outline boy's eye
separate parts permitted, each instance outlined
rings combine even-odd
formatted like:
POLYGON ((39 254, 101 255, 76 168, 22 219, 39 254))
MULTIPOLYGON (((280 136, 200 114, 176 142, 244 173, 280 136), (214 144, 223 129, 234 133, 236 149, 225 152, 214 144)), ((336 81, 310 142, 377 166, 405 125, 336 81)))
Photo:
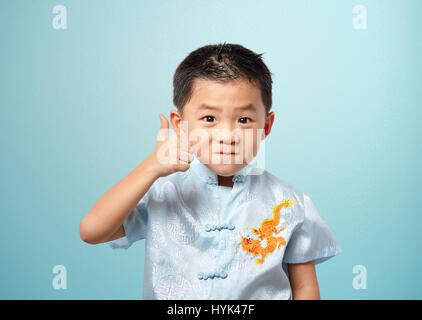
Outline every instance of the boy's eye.
POLYGON ((205 120, 207 122, 213 122, 215 119, 215 117, 211 116, 206 116, 201 119, 205 120))
POLYGON ((240 123, 244 123, 245 124, 250 122, 252 120, 250 118, 244 117, 242 118, 240 118, 239 121, 240 123))

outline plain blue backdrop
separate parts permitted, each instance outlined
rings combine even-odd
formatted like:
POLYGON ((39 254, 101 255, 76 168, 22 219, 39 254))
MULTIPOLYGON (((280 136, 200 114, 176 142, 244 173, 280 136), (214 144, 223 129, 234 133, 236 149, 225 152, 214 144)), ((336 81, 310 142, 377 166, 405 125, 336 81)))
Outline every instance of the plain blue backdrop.
POLYGON ((172 108, 172 77, 177 66, 187 54, 203 45, 224 42, 238 43, 261 54, 273 74, 273 107, 275 123, 266 143, 266 169, 311 196, 342 248, 344 253, 316 267, 322 299, 422 299, 421 216, 421 164, 422 38, 421 1, 352 1, 348 0, 294 1, 155 1, 86 1, 78 0, 12 1, 0 1, 1 166, 0 299, 142 299, 144 242, 138 242, 127 251, 115 251, 103 244, 94 246, 81 242, 78 224, 100 196, 131 171, 152 152, 160 125, 159 112, 167 116, 172 108), (55 290, 52 285, 54 265, 65 265, 67 272, 67 290, 55 290), (67 8, 67 30, 53 29, 53 7, 60 4, 67 8), (367 29, 358 30, 353 27, 353 8, 360 3, 367 8, 367 29), (353 286, 355 265, 363 265, 367 271, 367 289, 357 290, 353 286))

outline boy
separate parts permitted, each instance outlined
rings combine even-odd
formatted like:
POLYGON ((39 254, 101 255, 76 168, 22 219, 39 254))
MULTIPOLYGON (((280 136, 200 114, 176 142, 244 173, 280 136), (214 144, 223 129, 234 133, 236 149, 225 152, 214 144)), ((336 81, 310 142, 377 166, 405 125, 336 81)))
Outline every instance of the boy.
POLYGON ((271 73, 262 60, 261 56, 242 46, 224 43, 204 46, 190 53, 179 65, 174 76, 174 104, 178 109, 170 111, 170 120, 176 136, 168 136, 169 122, 160 114, 161 128, 155 150, 143 162, 102 196, 80 223, 80 235, 83 241, 93 244, 107 243, 113 248, 128 248, 137 240, 146 239, 146 248, 143 299, 320 299, 315 269, 315 265, 340 253, 341 249, 309 197, 288 183, 275 177, 265 170, 255 175, 249 162, 257 155, 260 142, 269 135, 274 121, 274 113, 270 111, 272 103, 272 84, 271 73))

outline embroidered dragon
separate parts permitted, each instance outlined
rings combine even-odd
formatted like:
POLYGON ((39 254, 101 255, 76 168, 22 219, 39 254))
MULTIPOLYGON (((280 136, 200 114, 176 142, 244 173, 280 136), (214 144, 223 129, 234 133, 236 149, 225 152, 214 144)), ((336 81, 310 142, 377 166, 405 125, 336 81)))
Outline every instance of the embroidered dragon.
POLYGON ((236 246, 236 254, 237 252, 237 247, 241 244, 243 250, 257 257, 255 261, 256 264, 262 264, 266 256, 274 251, 278 245, 278 250, 279 249, 286 244, 285 239, 281 236, 276 238, 273 234, 278 234, 286 228, 285 226, 278 230, 278 232, 276 228, 280 221, 280 210, 284 207, 286 208, 297 203, 295 199, 288 199, 276 205, 273 209, 273 219, 265 219, 263 220, 259 229, 251 228, 251 232, 256 235, 258 235, 258 239, 253 239, 249 237, 245 237, 241 234, 239 229, 239 234, 242 239, 236 246), (261 242, 266 238, 266 246, 262 248, 261 242), (258 256, 262 256, 259 259, 258 256))

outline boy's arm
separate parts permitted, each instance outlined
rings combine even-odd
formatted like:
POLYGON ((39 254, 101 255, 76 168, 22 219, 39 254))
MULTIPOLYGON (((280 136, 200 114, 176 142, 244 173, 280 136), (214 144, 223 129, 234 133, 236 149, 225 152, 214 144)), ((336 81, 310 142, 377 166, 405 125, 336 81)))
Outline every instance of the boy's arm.
POLYGON ((125 235, 122 223, 136 205, 149 189, 158 177, 154 172, 152 158, 149 157, 125 177, 105 193, 95 204, 81 222, 79 226, 81 240, 91 244, 97 244, 113 240, 124 236, 125 235))
MULTIPOLYGON (((92 244, 97 244, 110 241, 125 236, 125 231, 122 224, 133 209, 144 196, 156 180, 160 177, 166 176, 177 171, 185 171, 190 168, 190 163, 193 159, 192 150, 184 150, 178 143, 178 136, 168 136, 169 129, 169 125, 168 121, 164 116, 160 116, 161 122, 161 127, 158 141, 153 153, 125 177, 105 193, 95 204, 83 219, 79 226, 80 236, 83 241, 92 244), (176 162, 168 161, 164 163, 162 158, 160 162, 158 156, 162 155, 160 148, 163 146, 168 148, 169 156, 173 155, 177 157, 176 162)), ((183 134, 182 139, 187 139, 187 135, 183 134)))
POLYGON ((320 298, 319 288, 316 274, 314 261, 310 261, 305 263, 288 264, 288 270, 290 281, 291 289, 292 287, 293 300, 319 300, 320 298))
POLYGON ((120 226, 117 230, 107 241, 110 241, 118 239, 124 237, 126 235, 123 225, 120 225, 120 226))

